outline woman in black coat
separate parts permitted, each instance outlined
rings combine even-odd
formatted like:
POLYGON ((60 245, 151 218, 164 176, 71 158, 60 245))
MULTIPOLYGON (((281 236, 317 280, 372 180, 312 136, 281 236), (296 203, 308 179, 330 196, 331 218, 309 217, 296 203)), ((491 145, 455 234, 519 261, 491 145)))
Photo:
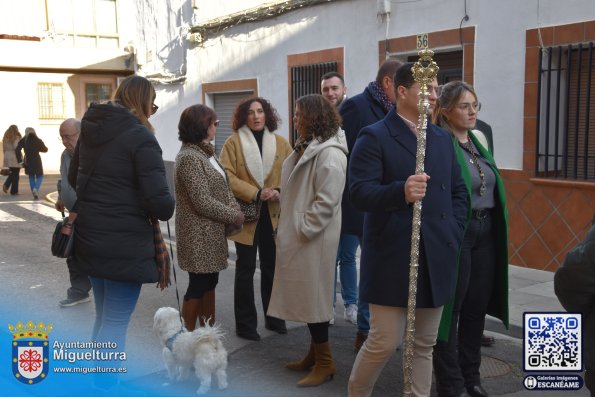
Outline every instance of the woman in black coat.
POLYGON ((17 161, 23 165, 25 169, 25 173, 29 176, 29 180, 31 191, 35 199, 38 199, 38 191, 43 180, 43 167, 40 155, 40 152, 46 153, 48 150, 43 141, 37 137, 35 130, 31 127, 27 127, 25 130, 25 137, 20 140, 15 151, 16 153, 17 161), (25 153, 25 158, 22 157, 22 152, 23 148, 25 153))
MULTIPOLYGON (((78 166, 71 166, 70 181, 76 183, 78 216, 76 220, 74 257, 76 265, 91 278, 96 309, 93 339, 99 342, 115 342, 117 347, 108 351, 124 351, 127 328, 143 283, 154 283, 158 281, 158 276, 152 219, 167 220, 174 214, 174 201, 167 184, 161 150, 148 119, 156 110, 154 89, 148 80, 139 76, 131 76, 124 80, 116 91, 113 101, 105 104, 92 104, 82 119, 82 130, 73 161, 78 161, 78 166)), ((109 379, 102 375, 100 388, 112 387, 116 377, 109 379)), ((112 367, 119 366, 120 362, 116 362, 112 367)))
POLYGON ((586 238, 568 253, 561 267, 557 269, 554 278, 554 286, 555 292, 562 306, 570 312, 581 313, 583 321, 582 331, 584 347, 584 361, 585 373, 584 378, 586 387, 590 390, 591 396, 595 396, 595 217, 593 217, 593 225, 587 234, 586 238))

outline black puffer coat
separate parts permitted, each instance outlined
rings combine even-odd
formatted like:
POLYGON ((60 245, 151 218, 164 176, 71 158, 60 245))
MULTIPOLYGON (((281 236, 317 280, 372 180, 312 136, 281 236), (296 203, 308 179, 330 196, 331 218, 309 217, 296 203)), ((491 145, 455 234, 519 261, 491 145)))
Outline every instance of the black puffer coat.
POLYGON ((42 161, 40 156, 40 152, 44 153, 48 152, 48 149, 40 138, 39 139, 35 133, 30 133, 29 135, 20 140, 15 151, 18 163, 23 162, 22 151, 24 148, 25 156, 25 173, 28 175, 36 175, 40 176, 44 174, 43 169, 42 161))
POLYGON ((595 225, 593 225, 584 240, 568 253, 562 266, 557 269, 554 279, 555 292, 562 306, 569 312, 580 312, 583 316, 583 324, 582 331, 584 346, 584 361, 586 369, 595 372, 595 225))
POLYGON ((155 282, 159 279, 156 267, 153 230, 150 220, 150 215, 166 221, 173 215, 175 204, 167 185, 161 149, 154 135, 126 108, 113 104, 92 105, 83 117, 81 133, 69 179, 76 177, 77 203, 79 214, 75 224, 75 236, 74 256, 77 266, 90 276, 119 281, 143 283, 155 282))

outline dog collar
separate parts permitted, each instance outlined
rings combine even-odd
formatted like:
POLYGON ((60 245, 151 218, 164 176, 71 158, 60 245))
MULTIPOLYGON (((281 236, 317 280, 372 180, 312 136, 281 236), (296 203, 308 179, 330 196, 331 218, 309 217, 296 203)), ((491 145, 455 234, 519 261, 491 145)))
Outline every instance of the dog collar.
POLYGON ((165 342, 165 346, 171 351, 173 351, 173 344, 175 340, 184 330, 183 329, 179 331, 176 334, 171 337, 165 342))

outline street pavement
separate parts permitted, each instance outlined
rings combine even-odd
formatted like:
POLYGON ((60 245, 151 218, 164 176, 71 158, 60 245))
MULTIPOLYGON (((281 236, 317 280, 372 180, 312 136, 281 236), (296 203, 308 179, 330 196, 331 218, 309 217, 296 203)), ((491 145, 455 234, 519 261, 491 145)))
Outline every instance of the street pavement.
MULTIPOLYGON (((288 323, 289 332, 285 335, 279 335, 265 329, 262 319, 262 307, 257 296, 261 342, 246 341, 235 336, 233 313, 233 286, 235 249, 231 243, 229 268, 221 273, 217 293, 217 321, 225 333, 224 344, 229 354, 228 378, 230 386, 225 390, 216 390, 217 383, 213 379, 213 388, 207 395, 216 396, 345 396, 349 374, 355 357, 352 347, 357 328, 344 320, 340 293, 337 298, 337 313, 335 325, 330 328, 330 339, 338 370, 333 380, 314 388, 299 388, 295 385, 305 374, 284 369, 285 362, 301 358, 305 353, 311 341, 306 327, 300 323, 288 323)), ((496 338, 495 346, 482 348, 482 385, 493 396, 588 396, 586 389, 572 392, 532 391, 524 389, 523 380, 527 373, 523 372, 523 312, 563 312, 553 292, 553 273, 510 266, 510 329, 506 331, 496 319, 486 320, 486 333, 496 338)), ((5 280, 9 273, 12 281, 2 290, 4 295, 20 295, 22 290, 28 290, 31 302, 20 302, 21 310, 38 313, 69 329, 70 340, 75 340, 78 335, 90 335, 94 314, 93 305, 88 303, 64 309, 58 306, 58 301, 63 298, 68 282, 66 267, 63 260, 49 256, 49 242, 42 241, 37 248, 42 251, 40 258, 30 251, 19 257, 1 243, 2 250, 7 252, 8 259, 1 258, 0 276, 5 280), (51 276, 37 276, 34 269, 38 266, 45 266, 51 276)), ((151 285, 144 286, 128 331, 129 372, 123 379, 125 386, 130 388, 130 395, 163 396, 194 396, 199 382, 194 378, 184 382, 168 382, 161 358, 161 348, 152 332, 152 317, 157 308, 164 306, 177 307, 176 286, 181 299, 187 285, 187 274, 177 268, 177 283, 163 292, 151 285)), ((373 396, 390 396, 401 395, 402 386, 401 363, 401 351, 397 351, 386 366, 375 387, 373 396)), ((47 176, 40 192, 45 201, 55 200, 55 176, 47 176)), ((21 178, 22 195, 13 197, 4 195, 0 198, 0 203, 19 200, 31 200, 21 178)), ((171 221, 171 240, 167 235, 167 225, 163 224, 164 237, 172 242, 175 250, 175 231, 171 221)), ((45 233, 51 233, 53 221, 38 227, 45 233)), ((255 277, 255 291, 259 291, 260 274, 257 269, 255 277)))

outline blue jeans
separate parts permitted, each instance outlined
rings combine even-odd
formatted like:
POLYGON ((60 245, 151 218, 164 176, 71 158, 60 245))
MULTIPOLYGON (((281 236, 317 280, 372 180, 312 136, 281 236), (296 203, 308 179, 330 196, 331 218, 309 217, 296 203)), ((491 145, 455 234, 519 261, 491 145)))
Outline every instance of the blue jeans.
POLYGON ((44 175, 29 175, 29 181, 31 190, 39 190, 43 180, 44 175))
MULTIPOLYGON (((125 346, 127 329, 134 309, 139 297, 142 284, 138 283, 120 282, 94 277, 90 277, 94 295, 96 314, 92 337, 93 341, 102 342, 112 342, 116 344, 115 348, 111 349, 98 349, 104 352, 121 352, 125 351, 125 346)), ((117 379, 116 374, 112 374, 100 373, 95 380, 95 384, 103 388, 109 388, 117 383, 117 379)), ((120 367, 123 362, 119 360, 106 360, 96 362, 96 366, 107 367, 120 367)))
POLYGON ((356 253, 359 243, 359 239, 357 235, 345 234, 341 234, 337 254, 335 278, 334 298, 333 303, 336 301, 336 289, 337 267, 340 267, 341 294, 345 305, 346 306, 350 304, 357 304, 358 292, 356 261, 356 253))

